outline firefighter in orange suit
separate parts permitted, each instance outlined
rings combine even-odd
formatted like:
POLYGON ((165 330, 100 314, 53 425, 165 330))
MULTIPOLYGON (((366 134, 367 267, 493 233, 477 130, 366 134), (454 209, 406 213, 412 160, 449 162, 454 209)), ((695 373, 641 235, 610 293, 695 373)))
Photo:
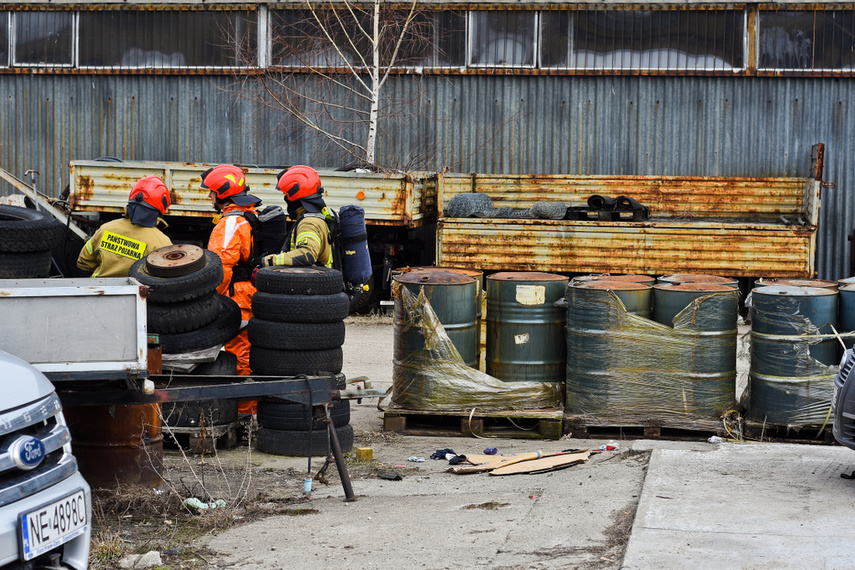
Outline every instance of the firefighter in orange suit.
POLYGON ((155 176, 146 176, 137 181, 130 193, 125 216, 104 224, 84 245, 77 260, 77 266, 84 271, 91 272, 92 277, 127 277, 131 267, 135 262, 157 249, 171 245, 171 241, 158 226, 166 228, 166 223, 160 216, 165 214, 170 205, 170 197, 169 190, 162 180, 155 176))
MULTIPOLYGON (((253 268, 249 265, 253 250, 252 227, 243 215, 244 211, 256 214, 256 205, 262 203, 260 199, 250 194, 242 169, 232 165, 220 165, 203 173, 201 188, 209 191, 209 197, 214 208, 219 214, 215 219, 216 225, 211 234, 207 248, 218 255, 222 260, 224 279, 217 289, 218 293, 227 295, 236 301, 240 307, 243 321, 247 321, 252 317, 251 300, 256 289, 250 280, 253 268)), ((226 344, 225 349, 238 357, 238 375, 249 375, 251 371, 249 365, 250 345, 245 328, 239 335, 226 344)), ((239 409, 240 413, 254 413, 255 402, 241 402, 239 409)))

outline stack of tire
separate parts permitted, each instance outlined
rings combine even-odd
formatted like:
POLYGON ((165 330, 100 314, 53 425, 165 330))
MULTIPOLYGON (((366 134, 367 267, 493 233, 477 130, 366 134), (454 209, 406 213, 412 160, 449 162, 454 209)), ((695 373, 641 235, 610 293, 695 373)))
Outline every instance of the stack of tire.
POLYGON ((215 289, 223 280, 223 271, 220 258, 211 251, 189 244, 178 244, 158 249, 131 265, 130 276, 148 287, 147 300, 148 333, 158 334, 163 354, 182 354, 202 350, 226 343, 240 331, 241 313, 238 304, 227 296, 218 294, 215 289))
MULTIPOLYGON (((344 389, 347 380, 341 373, 343 358, 342 347, 345 337, 345 319, 349 313, 349 299, 343 291, 343 280, 339 271, 323 267, 267 267, 258 270, 255 281, 257 289, 252 301, 253 317, 249 322, 250 366, 254 374, 274 376, 328 376, 330 390, 344 389)), ((260 451, 273 454, 301 456, 323 454, 327 451, 328 436, 325 424, 319 418, 325 414, 320 406, 311 410, 306 406, 271 398, 259 400, 257 412, 258 423, 257 444, 260 451)), ((335 401, 330 413, 342 451, 350 451, 353 446, 353 429, 350 425, 350 401, 335 401)))
POLYGON ((46 213, 19 206, 0 205, 0 278, 9 279, 46 277, 50 275, 51 269, 52 249, 61 243, 64 231, 63 225, 46 213))

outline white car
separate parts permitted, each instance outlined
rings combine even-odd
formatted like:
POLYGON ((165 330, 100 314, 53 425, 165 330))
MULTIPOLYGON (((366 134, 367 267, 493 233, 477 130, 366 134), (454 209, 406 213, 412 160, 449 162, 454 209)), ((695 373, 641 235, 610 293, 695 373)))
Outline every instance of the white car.
POLYGON ((77 461, 71 451, 70 437, 54 387, 43 374, 21 359, 0 351, 0 469, 0 568, 24 569, 61 568, 84 570, 88 565, 91 530, 91 495, 89 486, 78 471, 77 461))

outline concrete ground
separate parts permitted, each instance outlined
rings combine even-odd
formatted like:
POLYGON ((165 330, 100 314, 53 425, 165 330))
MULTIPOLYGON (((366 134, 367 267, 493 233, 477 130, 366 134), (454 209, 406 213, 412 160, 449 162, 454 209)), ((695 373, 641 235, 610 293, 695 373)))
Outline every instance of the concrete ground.
MULTIPOLYGON (((855 469, 855 451, 836 446, 759 443, 727 443, 621 440, 616 450, 597 453, 586 463, 539 475, 492 476, 487 474, 459 475, 447 473, 448 461, 428 459, 435 450, 450 447, 458 453, 481 453, 485 447, 497 447, 500 454, 599 447, 607 441, 568 439, 553 441, 401 436, 385 434, 375 399, 351 406, 357 446, 372 448, 373 462, 350 464, 356 501, 347 503, 335 476, 328 487, 315 482, 311 498, 297 505, 312 509, 297 516, 292 511, 223 531, 206 542, 216 554, 208 560, 211 567, 262 569, 317 567, 368 568, 648 568, 676 569, 691 568, 817 568, 842 569, 855 567, 851 522, 855 504, 855 481, 841 479, 840 474, 855 469), (382 479, 376 473, 400 473, 401 481, 382 479), (425 457, 425 462, 408 462, 410 456, 425 457)), ((348 377, 368 375, 377 389, 391 385, 391 346, 393 333, 390 319, 361 319, 348 323, 344 372, 348 377)), ((251 462, 259 471, 284 473, 279 491, 281 498, 300 497, 306 459, 277 457, 253 452, 251 462)), ((223 453, 224 462, 233 453, 240 462, 241 449, 223 453)), ((323 459, 315 459, 315 471, 323 459)))

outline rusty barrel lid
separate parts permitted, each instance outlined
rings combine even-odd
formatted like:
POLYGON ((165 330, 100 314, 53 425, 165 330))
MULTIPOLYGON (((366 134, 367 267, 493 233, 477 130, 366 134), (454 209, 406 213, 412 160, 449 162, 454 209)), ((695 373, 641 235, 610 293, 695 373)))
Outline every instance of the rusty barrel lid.
POLYGON ((733 287, 723 283, 692 283, 676 282, 674 283, 661 283, 654 286, 655 289, 670 291, 690 291, 711 293, 716 292, 720 292, 733 291, 733 287))
POLYGON ((835 295, 838 293, 836 289, 819 287, 804 287, 784 285, 769 285, 765 286, 755 287, 752 291, 754 295, 784 296, 801 297, 807 297, 829 295, 835 295))
POLYGON ((634 290, 643 290, 650 289, 650 284, 632 281, 608 280, 596 280, 594 281, 585 281, 572 283, 572 286, 580 288, 592 289, 615 290, 627 291, 634 290))
POLYGON ((655 283, 655 278, 645 275, 630 274, 618 275, 604 273, 606 274, 594 274, 581 276, 572 278, 574 283, 601 281, 618 282, 629 282, 642 283, 651 285, 655 283))
POLYGON ((732 278, 714 275, 704 274, 670 274, 658 277, 657 282, 661 284, 670 283, 677 283, 688 284, 693 283, 716 284, 725 284, 734 287, 738 286, 738 281, 732 278))
POLYGON ((488 276, 487 279, 502 281, 540 281, 544 282, 559 281, 568 281, 567 277, 562 275, 542 272, 499 272, 488 276))
POLYGON ((419 266, 417 267, 407 267, 396 270, 396 275, 401 275, 413 272, 437 272, 454 273, 464 275, 468 275, 477 278, 483 275, 482 271, 478 270, 440 266, 419 266))
POLYGON ((406 284, 453 285, 472 283, 477 280, 474 276, 454 272, 431 270, 413 270, 393 277, 397 282, 406 284))
POLYGON ((815 279, 785 278, 761 278, 755 283, 757 287, 764 286, 782 286, 805 287, 832 288, 836 288, 839 284, 834 281, 815 279))

